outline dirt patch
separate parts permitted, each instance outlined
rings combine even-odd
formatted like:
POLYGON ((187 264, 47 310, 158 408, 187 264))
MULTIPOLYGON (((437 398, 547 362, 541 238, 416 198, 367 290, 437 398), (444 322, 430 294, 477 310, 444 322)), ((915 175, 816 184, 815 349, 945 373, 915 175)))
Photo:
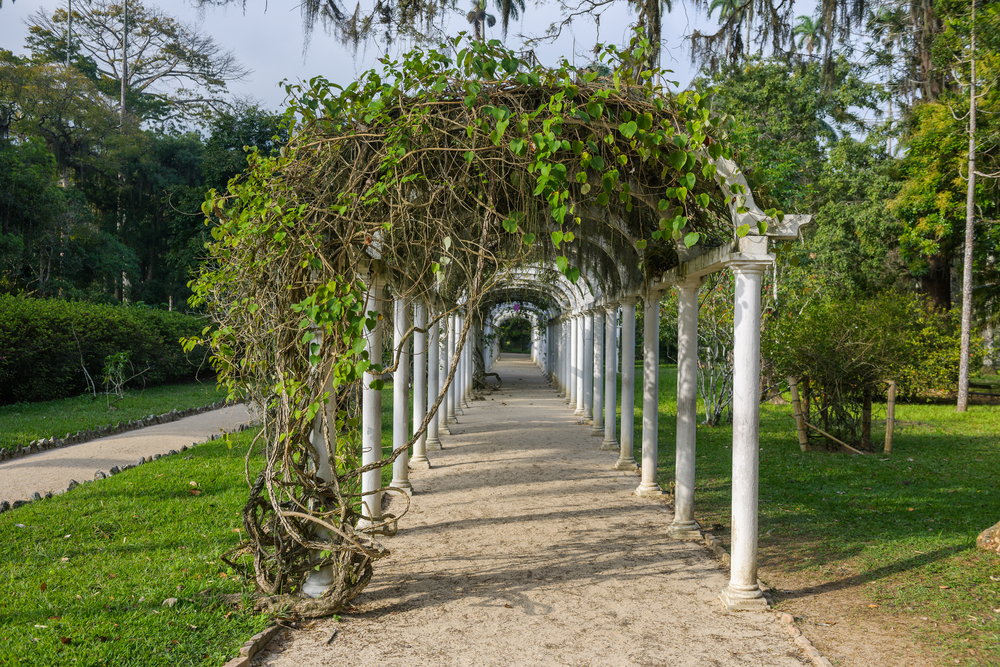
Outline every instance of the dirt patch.
POLYGON ((665 500, 643 500, 631 494, 639 480, 636 474, 612 470, 618 452, 600 451, 601 438, 593 437, 527 361, 508 354, 498 368, 505 388, 475 403, 443 439, 445 450, 429 452, 432 470, 412 472, 413 504, 396 537, 385 541, 394 554, 379 564, 375 578, 341 622, 325 620, 286 634, 253 662, 259 667, 306 667, 310 665, 353 664, 418 667, 453 665, 706 666, 802 666, 811 664, 779 625, 775 613, 726 613, 717 598, 729 578, 701 545, 670 540, 665 533, 673 514, 665 500))

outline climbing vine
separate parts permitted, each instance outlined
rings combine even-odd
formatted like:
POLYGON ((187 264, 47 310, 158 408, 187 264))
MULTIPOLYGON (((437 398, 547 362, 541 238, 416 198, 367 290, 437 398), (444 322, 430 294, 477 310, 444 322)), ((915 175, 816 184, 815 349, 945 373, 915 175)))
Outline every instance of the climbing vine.
MULTIPOLYGON (((430 412, 410 442, 371 466, 360 465, 360 386, 365 372, 378 376, 394 369, 398 354, 388 360, 366 353, 365 336, 384 319, 365 300, 366 286, 376 275, 387 279, 395 298, 421 299, 431 306, 435 322, 459 307, 474 313, 481 297, 518 265, 556 266, 571 283, 582 279, 581 237, 597 231, 616 239, 634 256, 638 278, 677 264, 677 244, 718 244, 751 230, 732 228, 726 191, 718 183, 714 159, 726 155, 726 118, 711 115, 709 94, 669 92, 661 71, 644 66, 648 43, 638 34, 627 50, 605 47, 598 56, 611 75, 562 63, 550 69, 523 61, 496 43, 452 41, 435 50, 409 52, 343 88, 320 78, 288 87, 290 141, 277 157, 251 154, 247 173, 230 182, 227 193, 211 192, 202 208, 215 224, 208 263, 193 285, 195 303, 208 309, 214 324, 202 336, 213 348, 221 382, 253 404, 265 420, 258 442, 267 455, 264 470, 247 470, 252 490, 243 515, 248 539, 226 558, 253 579, 266 596, 262 605, 290 605, 303 616, 333 613, 361 590, 372 575, 372 562, 388 553, 377 537, 386 523, 359 531, 362 473, 391 463, 424 431, 430 412), (294 598, 310 569, 333 567, 335 581, 319 601, 294 598)), ((447 362, 451 383, 458 355, 447 362)), ((459 349, 473 320, 466 318, 459 349)))

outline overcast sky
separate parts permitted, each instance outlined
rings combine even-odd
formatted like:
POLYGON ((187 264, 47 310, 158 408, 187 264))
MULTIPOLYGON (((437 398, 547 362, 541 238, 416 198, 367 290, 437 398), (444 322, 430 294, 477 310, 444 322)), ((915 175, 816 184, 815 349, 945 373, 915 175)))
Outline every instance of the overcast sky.
MULTIPOLYGON (((294 82, 321 75, 344 86, 375 64, 384 47, 361 47, 356 55, 317 25, 305 57, 302 52, 303 36, 301 15, 297 3, 278 0, 248 0, 245 12, 238 1, 228 8, 195 9, 188 0, 163 0, 144 3, 156 6, 185 23, 198 24, 221 45, 232 50, 242 64, 253 71, 246 80, 229 85, 232 94, 255 97, 269 109, 279 109, 285 94, 277 83, 286 78, 294 82)), ((663 66, 675 70, 675 78, 684 88, 694 76, 684 38, 697 27, 710 28, 712 23, 682 2, 675 2, 675 12, 664 17, 663 66)), ((562 55, 581 65, 590 61, 597 36, 594 20, 579 19, 566 29, 558 42, 535 48, 536 55, 546 64, 553 64, 562 55)), ((52 0, 4 0, 0 13, 0 47, 25 55, 26 18, 40 7, 50 13, 61 4, 52 0)), ((520 48, 519 34, 539 35, 560 16, 554 2, 532 5, 530 0, 520 22, 511 22, 506 44, 513 48, 520 48)), ((602 42, 626 43, 629 37, 628 26, 636 17, 625 2, 619 2, 605 10, 600 18, 600 38, 602 42)), ((446 32, 451 35, 470 28, 464 16, 472 4, 471 0, 458 0, 458 8, 447 14, 446 32)), ((500 38, 499 22, 495 28, 487 30, 487 38, 500 38)), ((394 56, 410 47, 401 45, 389 51, 394 56)), ((488 11, 497 13, 491 0, 488 11)), ((362 5, 371 5, 370 0, 362 0, 362 5)))

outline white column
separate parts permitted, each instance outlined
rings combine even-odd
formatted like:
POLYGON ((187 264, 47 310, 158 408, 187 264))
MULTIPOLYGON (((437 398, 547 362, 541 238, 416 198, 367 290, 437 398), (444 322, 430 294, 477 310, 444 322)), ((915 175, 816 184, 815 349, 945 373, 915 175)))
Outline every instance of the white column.
MULTIPOLYGON (((439 377, 439 361, 440 331, 441 327, 439 322, 429 326, 429 339, 427 359, 428 368, 427 379, 426 409, 430 410, 437 399, 440 390, 439 377)), ((427 431, 426 450, 441 450, 441 444, 439 435, 440 417, 444 410, 443 403, 429 422, 427 431)), ((416 463, 416 455, 410 464, 416 463)))
POLYGON ((471 407, 472 403, 472 393, 474 366, 473 359, 474 342, 476 339, 476 328, 473 322, 468 331, 465 345, 463 349, 464 356, 463 391, 463 399, 466 407, 471 407))
POLYGON ((585 367, 585 352, 586 344, 585 321, 587 317, 584 313, 580 313, 576 320, 576 340, 577 342, 574 363, 575 361, 575 383, 576 387, 575 398, 575 409, 574 414, 578 416, 584 416, 585 412, 585 383, 584 379, 585 367))
MULTIPOLYGON (((445 378, 449 374, 455 353, 456 349, 457 316, 451 314, 448 318, 449 323, 448 327, 447 350, 446 359, 443 365, 445 370, 445 378)), ((458 413, 456 397, 457 397, 456 386, 457 372, 448 388, 447 402, 448 400, 447 415, 447 423, 452 424, 458 422, 456 416, 458 413)))
POLYGON ((616 437, 616 420, 617 398, 616 392, 617 378, 617 304, 606 308, 604 338, 605 336, 604 399, 604 439, 600 449, 610 451, 619 449, 620 445, 616 437))
MULTIPOLYGON (((735 277, 734 321, 733 436, 731 575, 729 585, 724 588, 720 597, 728 609, 759 609, 768 607, 757 581, 759 427, 760 335, 761 312, 760 297, 762 271, 770 262, 749 260, 731 264, 735 277)), ((766 237, 761 244, 766 254, 766 237)))
POLYGON ((593 422, 591 436, 604 436, 603 420, 604 372, 603 360, 604 352, 604 307, 597 307, 592 312, 593 349, 592 364, 592 416, 593 422))
POLYGON ((565 319, 560 319, 557 325, 558 329, 558 334, 556 339, 558 347, 557 358, 558 396, 564 398, 567 394, 567 389, 565 361, 567 357, 566 352, 566 326, 565 319))
POLYGON ((657 496, 664 493, 656 481, 658 450, 658 400, 659 346, 659 302, 660 292, 652 292, 644 295, 643 390, 642 427, 642 471, 641 482, 635 491, 640 497, 657 496))
POLYGON ((614 467, 620 470, 633 470, 637 468, 634 458, 634 380, 635 358, 635 315, 636 297, 627 297, 620 302, 622 307, 621 360, 621 416, 620 439, 620 456, 614 467))
MULTIPOLYGON (((450 335, 450 316, 443 316, 439 322, 439 338, 437 374, 438 378, 437 390, 440 394, 444 389, 447 373, 448 342, 450 335)), ((449 393, 446 391, 438 410, 438 434, 450 434, 448 427, 448 413, 449 393)))
MULTIPOLYGON (((336 417, 329 402, 324 410, 319 411, 314 418, 310 441, 317 454, 317 458, 315 462, 315 474, 318 480, 328 482, 332 480, 333 474, 323 428, 324 413, 328 421, 329 428, 333 430, 336 417)), ((308 572, 302 586, 302 592, 309 597, 319 598, 335 580, 333 565, 329 565, 308 572)), ((330 535, 328 530, 321 528, 313 532, 318 538, 325 539, 330 535)), ((319 550, 311 551, 313 563, 323 559, 319 550)), ((325 391, 330 391, 332 383, 328 377, 325 384, 325 391)), ((314 367, 314 371, 321 372, 320 368, 314 367)), ((317 340, 322 341, 320 332, 317 340)))
POLYGON ((577 349, 579 346, 579 341, 577 334, 579 331, 577 324, 579 321, 579 315, 573 315, 569 322, 569 357, 569 391, 566 395, 570 410, 576 410, 577 382, 576 384, 577 366, 577 349))
MULTIPOLYGON (((455 384, 457 397, 456 414, 464 414, 465 400, 465 383, 466 375, 465 370, 467 346, 463 346, 458 353, 458 366, 456 367, 455 384)), ((460 331, 464 323, 460 323, 458 328, 460 331)))
MULTIPOLYGON (((362 466, 379 461, 382 457, 382 391, 370 387, 376 378, 369 371, 363 374, 362 415, 362 466)), ((369 528, 381 521, 381 473, 381 469, 377 468, 362 475, 362 516, 357 525, 359 529, 369 528)), ((380 320, 374 328, 366 333, 366 350, 372 364, 382 365, 382 324, 380 320)), ((382 292, 385 285, 379 277, 372 277, 366 296, 366 311, 377 317, 382 308, 382 292)))
MULTIPOLYGON (((428 340, 428 333, 422 333, 415 331, 413 339, 413 430, 418 429, 423 422, 427 413, 429 397, 433 395, 428 391, 430 387, 429 376, 427 372, 429 351, 428 340)), ((414 469, 429 469, 429 463, 426 454, 426 450, 432 424, 436 426, 436 420, 431 419, 425 432, 413 445, 413 456, 409 462, 409 468, 414 469)), ((428 317, 427 308, 423 302, 418 300, 414 306, 414 325, 416 329, 428 329, 427 321, 428 317)), ((437 438, 436 428, 434 434, 437 438)))
POLYGON ((460 351, 459 346, 460 333, 464 325, 464 317, 455 314, 455 327, 454 336, 455 346, 453 354, 459 354, 459 361, 456 367, 452 387, 454 394, 454 412, 456 416, 464 415, 462 394, 463 374, 462 355, 464 352, 464 346, 460 351))
MULTIPOLYGON (((409 304, 407 299, 396 298, 394 304, 394 329, 393 354, 398 356, 398 365, 393 375, 393 450, 397 449, 406 443, 410 437, 409 420, 409 358, 407 341, 402 338, 410 326, 409 304)), ((408 494, 412 494, 412 487, 408 478, 408 452, 403 452, 393 463, 393 478, 389 486, 400 489, 408 494)))
POLYGON ((694 499, 697 407, 698 311, 698 293, 701 283, 701 278, 694 278, 678 285, 678 362, 677 385, 676 442, 674 516, 667 533, 675 539, 701 539, 699 528, 694 518, 694 499))
POLYGON ((593 310, 584 313, 583 319, 584 343, 582 352, 583 390, 583 419, 584 423, 590 422, 593 418, 594 370, 594 325, 593 310))

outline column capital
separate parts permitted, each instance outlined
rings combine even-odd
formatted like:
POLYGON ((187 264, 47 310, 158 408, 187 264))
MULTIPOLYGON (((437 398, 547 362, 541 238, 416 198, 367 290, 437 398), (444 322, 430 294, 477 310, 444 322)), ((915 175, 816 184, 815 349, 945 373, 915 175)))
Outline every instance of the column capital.
POLYGON ((633 307, 637 305, 638 299, 638 295, 632 295, 625 297, 621 298, 620 303, 621 306, 633 307))
POLYGON ((603 306, 603 311, 604 309, 605 314, 609 315, 617 313, 619 305, 616 301, 611 303, 608 303, 603 306))
POLYGON ((681 281, 675 284, 677 288, 682 291, 687 291, 691 290, 698 291, 705 282, 706 278, 705 276, 687 276, 681 281))
POLYGON ((760 275, 773 264, 773 256, 768 255, 766 258, 757 259, 743 258, 732 260, 727 263, 728 268, 732 269, 734 273, 739 274, 760 275))

